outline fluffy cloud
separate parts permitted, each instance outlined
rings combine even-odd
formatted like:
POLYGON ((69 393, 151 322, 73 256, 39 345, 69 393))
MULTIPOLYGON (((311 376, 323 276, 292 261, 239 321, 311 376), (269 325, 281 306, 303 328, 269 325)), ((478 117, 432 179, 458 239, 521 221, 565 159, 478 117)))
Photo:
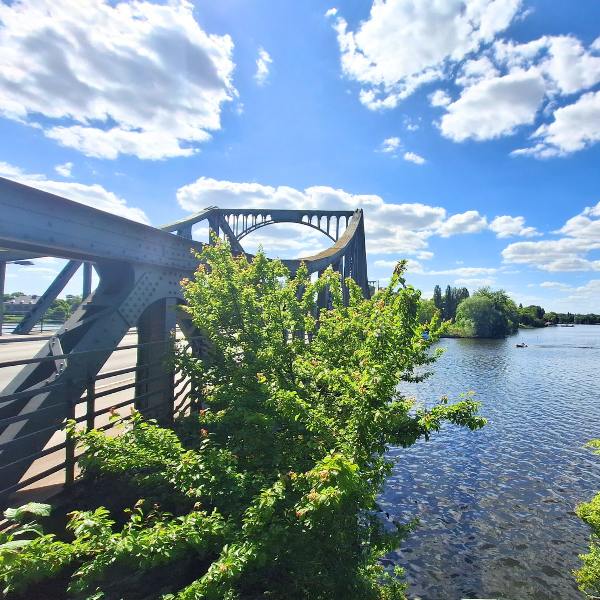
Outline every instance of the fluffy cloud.
POLYGON ((547 240, 535 242, 517 242, 509 245, 501 252, 505 262, 531 265, 546 271, 554 272, 567 271, 589 271, 600 270, 600 260, 591 260, 584 258, 586 254, 596 249, 600 249, 600 241, 594 242, 569 238, 564 238, 557 240, 547 240))
POLYGON ((471 210, 463 213, 453 215, 446 220, 438 229, 439 234, 443 237, 449 237, 456 234, 475 233, 481 231, 487 227, 487 219, 481 215, 475 210, 471 210))
POLYGON ((496 77, 500 75, 499 70, 494 66, 492 62, 486 55, 478 59, 472 59, 465 62, 460 69, 459 75, 455 80, 456 84, 464 87, 468 87, 477 83, 482 80, 496 77))
POLYGON ((72 173, 73 163, 71 162, 65 162, 67 163, 56 165, 54 169, 55 169, 56 173, 57 173, 63 177, 68 178, 72 177, 72 173))
POLYGON ((517 70, 507 75, 483 79, 464 89, 459 99, 448 105, 440 123, 441 133, 454 141, 461 142, 468 139, 483 140, 491 139, 512 133, 519 126, 533 123, 537 112, 544 97, 545 87, 543 79, 536 70, 517 70))
POLYGON ((373 254, 396 254, 422 257, 426 259, 431 257, 428 247, 428 239, 435 235, 447 236, 478 231, 486 226, 486 219, 474 211, 448 217, 444 208, 420 203, 408 203, 396 204, 385 202, 380 196, 352 194, 343 190, 324 186, 313 186, 302 191, 286 186, 273 187, 255 183, 232 182, 201 177, 194 182, 180 188, 177 193, 178 202, 184 210, 195 212, 212 205, 228 208, 250 207, 269 208, 350 210, 364 208, 366 215, 365 225, 369 252, 373 254))
POLYGON ((540 282, 540 287, 545 288, 554 288, 564 290, 571 289, 570 285, 559 282, 553 281, 545 281, 541 283, 540 282))
POLYGON ((49 137, 92 156, 115 159, 121 153, 151 159, 189 155, 195 152, 194 144, 210 139, 210 131, 220 129, 221 104, 237 95, 231 80, 234 65, 232 61, 233 42, 229 36, 209 35, 195 21, 191 1, 177 0, 164 4, 141 1, 112 3, 104 0, 76 3, 66 0, 23 0, 0 5, 0 115, 41 127, 49 137), (37 120, 40 114, 44 117, 43 125, 37 120))
POLYGON ((422 2, 418 0, 374 0, 368 18, 360 24, 356 31, 351 31, 346 21, 338 16, 335 20, 343 73, 363 85, 359 99, 370 109, 392 108, 423 84, 443 78, 447 71, 448 66, 461 60, 495 38, 496 34, 508 27, 520 8, 521 0, 453 0, 445 2, 422 2))
POLYGON ((443 90, 437 90, 431 94, 430 94, 429 98, 431 106, 436 107, 445 107, 451 104, 452 100, 448 93, 443 90))
POLYGON ((512 155, 529 155, 539 158, 546 158, 566 155, 584 149, 600 140, 600 91, 584 94, 574 103, 557 109, 554 113, 554 119, 551 123, 541 125, 533 135, 534 140, 539 140, 534 146, 513 151, 512 155))
MULTIPOLYGON (((578 39, 572 36, 543 36, 536 40, 521 44, 503 40, 496 41, 491 51, 476 59, 467 60, 454 80, 463 90, 458 100, 451 102, 441 97, 435 105, 445 107, 446 111, 441 120, 440 127, 442 134, 455 141, 470 139, 484 140, 512 134, 520 126, 534 124, 541 107, 546 102, 546 111, 551 110, 557 98, 586 90, 600 82, 600 60, 598 39, 586 49, 578 39)), ((580 150, 600 140, 600 94, 587 93, 570 105, 554 109, 554 122, 540 125, 532 136, 534 144, 530 147, 515 150, 512 155, 529 155, 539 158, 562 156, 580 150)))
POLYGON ((540 125, 533 135, 532 147, 516 149, 513 154, 544 158, 562 156, 584 149, 600 140, 600 92, 589 92, 568 105, 557 108, 559 98, 588 90, 600 82, 600 36, 586 48, 574 35, 544 36, 525 43, 496 39, 520 14, 521 0, 451 0, 447 2, 420 2, 416 0, 373 0, 369 17, 352 30, 338 11, 327 13, 332 17, 340 48, 342 69, 345 75, 361 84, 360 101, 372 110, 393 108, 424 84, 440 80, 453 81, 461 90, 457 99, 453 100, 446 90, 438 89, 429 95, 430 105, 445 110, 438 124, 442 135, 458 143, 470 139, 481 141, 514 134, 520 126, 534 125, 539 116, 553 113, 553 122, 540 125))
POLYGON ((401 141, 399 137, 391 137, 385 139, 382 143, 380 148, 380 152, 393 154, 401 145, 401 141))
POLYGON ((486 278, 469 277, 465 278, 458 278, 454 280, 454 284, 458 286, 464 286, 470 288, 479 288, 494 285, 496 279, 492 278, 486 278))
POLYGON ((406 151, 403 156, 404 160, 419 165, 425 164, 426 160, 421 156, 413 152, 409 151, 406 151))
POLYGON ((581 286, 569 289, 569 295, 557 301, 557 305, 564 307, 564 310, 573 310, 573 306, 577 306, 577 312, 593 312, 597 313, 599 305, 598 300, 600 296, 600 279, 593 279, 581 286))
POLYGON ((51 180, 42 175, 27 173, 17 167, 0 161, 0 176, 8 178, 18 182, 92 207, 101 210, 142 223, 149 224, 149 220, 141 208, 129 206, 126 201, 98 184, 87 185, 75 182, 68 182, 51 180))
MULTIPOLYGON (((496 274, 499 269, 492 267, 463 267, 450 269, 434 270, 426 270, 421 263, 416 260, 410 259, 408 268, 411 272, 423 275, 431 276, 452 275, 462 278, 474 278, 478 276, 490 276, 496 274)), ((396 261, 390 260, 380 260, 375 260, 374 265, 379 267, 392 268, 396 265, 396 261)))
POLYGON ((560 94, 572 94, 582 90, 588 89, 600 81, 600 57, 596 54, 600 50, 597 46, 600 42, 600 37, 586 49, 580 41, 573 36, 543 36, 534 41, 518 45, 513 42, 501 41, 496 42, 494 46, 494 53, 497 61, 511 68, 535 66, 548 80, 551 86, 560 94))
POLYGON ((266 82, 270 72, 270 66, 273 62, 271 56, 264 48, 260 48, 258 53, 258 57, 256 61, 256 71, 254 77, 258 85, 264 85, 266 82))
POLYGON ((498 238, 505 238, 514 236, 529 237, 540 235, 534 227, 526 227, 524 217, 520 216, 514 217, 505 215, 496 217, 489 225, 490 229, 495 232, 498 238))
POLYGON ((530 242, 518 242, 508 245, 502 252, 503 260, 508 263, 528 264, 543 270, 552 272, 567 271, 600 271, 600 261, 588 258, 589 253, 600 249, 600 217, 600 202, 594 206, 586 208, 583 212, 569 219, 561 229, 556 232, 565 236, 559 239, 530 242))

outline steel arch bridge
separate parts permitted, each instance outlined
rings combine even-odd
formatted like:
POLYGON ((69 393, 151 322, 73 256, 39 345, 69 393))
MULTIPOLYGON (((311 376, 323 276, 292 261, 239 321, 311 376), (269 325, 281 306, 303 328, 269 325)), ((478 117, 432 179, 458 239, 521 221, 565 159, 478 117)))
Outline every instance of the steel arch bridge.
MULTIPOLYGON (((365 296, 369 296, 365 247, 364 217, 362 210, 349 211, 209 208, 188 218, 157 228, 131 221, 0 177, 0 293, 4 292, 5 264, 51 255, 69 261, 32 309, 15 329, 13 333, 28 333, 79 268, 83 266, 83 301, 72 315, 0 393, 0 488, 15 490, 34 457, 42 455, 48 442, 72 413, 72 404, 86 392, 86 382, 93 380, 129 330, 137 326, 138 337, 136 383, 136 408, 149 414, 154 406, 165 402, 165 394, 172 393, 172 375, 164 365, 157 365, 177 323, 188 339, 195 339, 193 328, 183 311, 175 311, 176 304, 183 302, 180 280, 192 275, 198 263, 192 252, 201 250, 203 243, 192 239, 192 227, 205 222, 212 234, 228 240, 234 253, 245 253, 241 242, 247 235, 269 225, 279 223, 297 223, 320 231, 334 243, 329 248, 312 256, 283 261, 293 275, 303 262, 311 273, 321 273, 330 266, 344 278, 350 277, 359 285, 365 296), (151 377, 141 377, 142 365, 154 365, 151 377), (99 285, 92 291, 92 267, 99 276, 99 285)), ((320 296, 319 303, 323 309, 328 305, 328 297, 320 296)))

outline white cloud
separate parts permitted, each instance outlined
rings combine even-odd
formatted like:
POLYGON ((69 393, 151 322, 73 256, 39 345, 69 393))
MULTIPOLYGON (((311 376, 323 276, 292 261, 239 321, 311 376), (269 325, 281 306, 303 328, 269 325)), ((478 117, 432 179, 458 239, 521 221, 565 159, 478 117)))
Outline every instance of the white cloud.
POLYGON ((403 156, 404 160, 419 165, 425 164, 426 160, 421 156, 413 152, 409 151, 406 151, 403 156))
POLYGON ((461 142, 468 139, 483 140, 492 139, 513 133, 518 126, 533 123, 544 96, 545 88, 543 78, 536 70, 516 70, 508 75, 482 80, 464 89, 459 99, 448 105, 440 123, 441 134, 457 142, 461 142))
POLYGON ((325 12, 325 17, 331 17, 337 15, 338 11, 338 9, 334 7, 329 9, 325 12))
POLYGON ((529 155, 539 158, 546 158, 566 155, 584 149, 600 140, 600 91, 583 94, 575 103, 554 110, 554 122, 541 125, 532 136, 534 140, 539 140, 534 146, 513 151, 513 155, 529 155))
POLYGON ((599 38, 586 50, 580 40, 572 36, 544 36, 524 44, 517 44, 513 42, 499 41, 494 44, 494 51, 496 59, 510 68, 517 67, 527 67, 535 65, 538 69, 549 81, 550 87, 560 94, 572 94, 591 87, 600 81, 600 56, 595 55, 600 50, 594 46, 599 38))
POLYGON ((539 124, 530 147, 515 149, 512 154, 545 158, 562 156, 584 149, 600 140, 600 91, 591 91, 561 108, 561 98, 589 90, 600 82, 600 36, 587 47, 573 35, 544 36, 524 43, 496 39, 497 35, 529 12, 521 10, 522 0, 460 0, 425 2, 414 0, 373 0, 369 17, 352 29, 339 14, 334 22, 341 54, 341 66, 345 75, 361 84, 359 99, 371 110, 392 109, 422 85, 436 81, 448 81, 462 89, 455 102, 445 89, 437 89, 429 95, 430 105, 445 109, 438 125, 442 135, 458 143, 469 139, 484 141, 514 134, 521 127, 535 125, 538 117, 546 118, 553 113, 554 122, 539 124))
POLYGON ((460 70, 459 75, 455 80, 456 84, 464 87, 468 87, 485 79, 490 79, 499 76, 500 73, 487 56, 483 56, 483 57, 466 61, 462 66, 460 70))
POLYGON ((391 137, 385 139, 382 143, 379 151, 383 153, 389 153, 393 154, 401 145, 401 141, 399 137, 391 137))
POLYGON ((126 201, 98 184, 83 184, 75 182, 69 182, 50 180, 43 175, 27 173, 19 168, 0 161, 0 175, 18 182, 92 207, 101 210, 142 223, 149 224, 149 220, 142 209, 129 206, 126 201))
POLYGON ((356 31, 350 31, 347 23, 341 16, 336 19, 335 26, 341 53, 341 61, 344 74, 362 84, 360 99, 370 109, 392 108, 423 84, 443 78, 449 65, 460 61, 469 54, 478 50, 482 44, 491 42, 499 32, 507 28, 516 15, 521 5, 521 0, 476 0, 424 2, 416 0, 374 0, 369 17, 361 23, 356 31))
POLYGON ((67 162, 62 164, 56 165, 54 169, 57 173, 63 177, 68 178, 72 177, 72 171, 73 163, 71 162, 67 162))
POLYGON ((270 66, 273 61, 270 55, 264 48, 260 48, 258 52, 258 57, 256 61, 256 72, 254 77, 258 85, 264 85, 266 82, 270 72, 270 66))
POLYGON ((600 241, 596 242, 569 238, 564 238, 556 240, 546 240, 534 242, 516 242, 508 245, 501 253, 506 263, 528 264, 549 272, 572 271, 595 271, 600 270, 600 260, 590 260, 584 257, 591 251, 600 248, 600 241))
POLYGON ((600 201, 593 207, 586 207, 582 213, 571 218, 564 225, 558 232, 571 237, 592 241, 600 241, 600 218, 596 219, 595 217, 600 217, 600 201))
POLYGON ((433 258, 434 254, 433 252, 427 251, 420 251, 422 252, 418 252, 416 256, 420 260, 429 260, 433 258))
MULTIPOLYGON (((482 267, 467 267, 450 269, 434 270, 426 270, 420 262, 412 259, 408 259, 407 264, 407 272, 424 276, 438 277, 441 276, 456 276, 454 283, 458 285, 468 285, 478 287, 485 285, 492 285, 494 278, 490 277, 497 272, 498 268, 482 267)), ((375 267, 383 268, 389 270, 393 269, 398 262, 394 260, 384 260, 380 259, 373 262, 375 267)))
POLYGON ((521 216, 514 217, 506 215, 502 216, 499 216, 493 219, 488 227, 495 232, 498 238, 505 238, 513 236, 530 237, 541 235, 534 227, 525 227, 525 218, 521 216))
POLYGON ((445 107, 451 104, 452 100, 448 93, 443 90, 439 89, 429 95, 429 99, 431 106, 436 107, 445 107))
POLYGON ((484 275, 493 275, 499 270, 494 267, 461 267, 459 268, 441 270, 433 270, 428 272, 427 274, 434 275, 455 275, 464 278, 471 278, 484 275))
POLYGON ((141 158, 158 159, 173 156, 188 156, 196 151, 195 144, 209 140, 211 131, 220 129, 221 105, 237 95, 231 80, 234 65, 232 60, 233 42, 228 35, 208 35, 195 20, 191 1, 177 0, 163 4, 142 1, 111 3, 101 0, 79 3, 68 0, 24 0, 0 5, 0 114, 42 128, 49 137, 92 156, 115 159, 119 154, 132 154, 141 158), (43 126, 36 120, 40 114, 45 117, 43 126))
POLYGON ((446 220, 438 229, 438 233, 443 237, 449 237, 456 234, 473 233, 481 231, 487 227, 487 219, 481 215, 475 210, 471 210, 463 213, 453 215, 446 220))
POLYGON ((409 203, 395 204, 386 202, 378 195, 355 194, 325 186, 313 186, 302 191, 286 186, 273 187, 257 183, 224 181, 201 177, 194 182, 179 188, 177 198, 181 207, 193 213, 211 205, 234 208, 243 207, 306 209, 323 209, 352 210, 362 207, 365 211, 365 227, 367 238, 368 251, 373 254, 392 254, 431 257, 428 248, 428 239, 435 235, 447 236, 462 233, 469 233, 485 228, 486 221, 475 210, 448 218, 444 208, 420 203, 409 203))
POLYGON ((459 278, 454 280, 454 284, 458 286, 463 286, 475 289, 488 286, 491 286, 495 284, 495 278, 486 278, 468 277, 466 278, 459 278))
POLYGON ((572 312, 575 310, 582 313, 592 312, 596 313, 600 313, 600 279, 592 279, 583 285, 572 289, 570 295, 557 301, 557 303, 572 312))
POLYGON ((412 132, 417 131, 420 127, 419 121, 421 120, 420 116, 418 120, 414 120, 407 116, 405 116, 403 120, 404 124, 405 127, 407 131, 412 132))
POLYGON ((501 252, 505 262, 509 263, 528 264, 548 272, 573 271, 600 271, 600 260, 595 260, 588 257, 590 253, 600 249, 600 202, 594 206, 585 208, 581 213, 569 219, 562 228, 555 232, 565 236, 559 239, 530 242, 517 242, 509 245, 501 252))
POLYGON ((540 282, 540 287, 545 288, 554 288, 562 290, 567 290, 571 289, 571 286, 567 284, 559 282, 553 281, 545 281, 541 283, 540 282))

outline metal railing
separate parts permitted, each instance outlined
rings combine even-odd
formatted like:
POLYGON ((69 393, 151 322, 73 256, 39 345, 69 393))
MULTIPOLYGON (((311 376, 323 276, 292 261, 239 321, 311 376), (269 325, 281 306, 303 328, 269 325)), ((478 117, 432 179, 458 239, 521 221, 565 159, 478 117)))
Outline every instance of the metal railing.
MULTIPOLYGON (((34 397, 56 388, 66 388, 64 407, 65 418, 50 420, 41 429, 0 442, 0 500, 6 501, 12 494, 64 470, 64 485, 71 485, 75 479, 77 458, 76 443, 72 436, 67 435, 64 428, 67 420, 72 420, 78 425, 84 425, 86 430, 96 429, 106 431, 131 417, 108 418, 127 406, 138 409, 147 418, 161 418, 162 423, 172 423, 175 416, 184 414, 192 408, 194 402, 191 380, 182 373, 169 366, 172 362, 172 346, 167 343, 169 347, 162 359, 148 364, 137 365, 101 372, 85 379, 85 391, 76 398, 67 391, 77 383, 79 390, 84 380, 67 380, 0 396, 0 414, 8 412, 10 404, 34 397), (50 441, 41 451, 21 456, 7 464, 2 459, 3 451, 12 445, 21 443, 29 437, 45 432, 55 432, 50 441), (17 483, 6 487, 2 486, 3 472, 20 463, 30 464, 30 471, 37 462, 54 454, 58 455, 51 461, 46 460, 39 471, 32 475, 26 475, 17 483), (142 385, 159 382, 163 378, 165 385, 144 393, 137 393, 142 385), (161 402, 148 402, 152 397, 163 394, 161 402), (114 381, 114 378, 131 374, 130 378, 114 381), (113 398, 117 394, 125 394, 127 398, 113 398), (60 441, 52 442, 58 434, 60 441), (129 390, 134 390, 131 395, 126 394, 129 390)), ((57 403, 24 412, 27 406, 18 414, 0 418, 0 439, 10 427, 25 422, 34 415, 38 417, 45 412, 56 414, 57 403)), ((92 353, 102 353, 103 349, 90 351, 0 362, 0 374, 2 369, 64 359, 75 361, 80 356, 92 353)), ((143 348, 155 344, 166 344, 162 341, 123 345, 114 349, 114 353, 143 348)))

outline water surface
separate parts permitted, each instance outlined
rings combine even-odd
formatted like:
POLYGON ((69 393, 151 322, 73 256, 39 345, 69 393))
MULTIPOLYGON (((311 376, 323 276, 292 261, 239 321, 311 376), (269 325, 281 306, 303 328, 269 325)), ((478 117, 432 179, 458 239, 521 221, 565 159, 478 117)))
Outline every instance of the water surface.
POLYGON ((398 462, 384 492, 381 505, 395 518, 408 519, 419 516, 420 525, 389 559, 406 568, 410 598, 428 600, 457 600, 461 598, 505 598, 515 600, 579 600, 584 597, 577 589, 570 571, 579 566, 578 554, 586 550, 589 532, 573 513, 574 506, 600 490, 600 459, 582 447, 588 440, 600 436, 600 325, 526 330, 505 340, 441 340, 446 352, 435 366, 435 374, 424 383, 406 387, 406 392, 426 402, 445 394, 455 398, 459 393, 474 389, 483 404, 482 414, 490 420, 488 426, 475 433, 449 426, 428 442, 420 442, 410 449, 394 449, 390 453, 398 462), (515 348, 516 342, 528 343, 528 349, 515 348))

